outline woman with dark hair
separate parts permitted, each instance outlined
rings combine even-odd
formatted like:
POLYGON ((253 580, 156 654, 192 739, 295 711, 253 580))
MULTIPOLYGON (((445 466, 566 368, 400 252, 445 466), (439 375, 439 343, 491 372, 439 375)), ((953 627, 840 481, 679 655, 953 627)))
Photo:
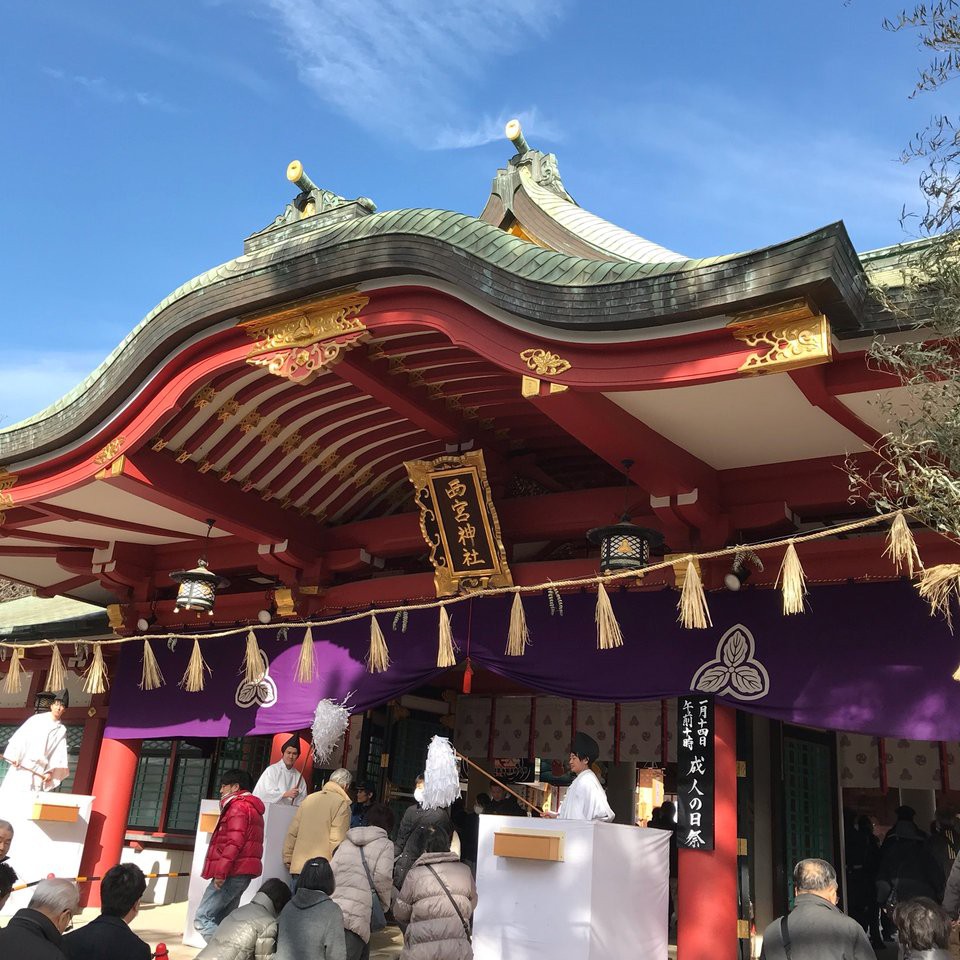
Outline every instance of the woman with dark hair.
POLYGON ((894 921, 897 928, 900 947, 900 960, 950 960, 949 944, 951 921, 946 911, 938 903, 928 898, 923 897, 899 902, 894 912, 894 921))
POLYGON ((329 862, 325 858, 317 857, 305 861, 298 877, 296 892, 281 912, 275 960, 346 960, 346 952, 342 911, 331 898, 336 886, 333 872, 329 862))
POLYGON ((270 960, 275 956, 279 915, 291 898, 289 887, 283 880, 272 878, 265 881, 249 903, 239 907, 225 917, 208 943, 198 956, 198 960, 270 960))
POLYGON ((400 960, 473 960, 470 925, 477 902, 476 886, 469 867, 450 851, 450 836, 442 829, 434 826, 426 829, 422 854, 408 872, 403 887, 394 903, 394 916, 404 929, 404 944, 400 960))
POLYGON ((423 842, 426 831, 432 827, 442 828, 449 838, 453 836, 454 828, 447 809, 424 809, 421 805, 423 797, 424 777, 422 773, 417 777, 414 793, 415 803, 405 811, 399 828, 395 846, 394 886, 401 890, 407 873, 423 851, 423 842))
POLYGON ((394 847, 389 835, 394 823, 394 816, 390 808, 381 803, 373 803, 365 807, 366 825, 350 828, 331 861, 336 883, 335 901, 343 912, 347 960, 366 960, 369 956, 369 942, 372 929, 382 929, 385 913, 390 909, 393 885, 394 847), (376 913, 377 924, 372 923, 376 913))

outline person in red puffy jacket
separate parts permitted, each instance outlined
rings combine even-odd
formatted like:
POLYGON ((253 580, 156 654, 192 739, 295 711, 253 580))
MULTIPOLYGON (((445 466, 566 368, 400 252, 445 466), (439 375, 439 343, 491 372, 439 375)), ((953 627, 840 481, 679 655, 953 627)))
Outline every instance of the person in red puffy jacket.
POLYGON ((211 881, 204 893, 196 911, 194 927, 208 941, 222 920, 238 906, 242 895, 253 878, 261 874, 264 836, 264 803, 251 793, 252 781, 250 775, 241 769, 227 770, 221 778, 221 814, 210 840, 202 874, 203 878, 211 881))

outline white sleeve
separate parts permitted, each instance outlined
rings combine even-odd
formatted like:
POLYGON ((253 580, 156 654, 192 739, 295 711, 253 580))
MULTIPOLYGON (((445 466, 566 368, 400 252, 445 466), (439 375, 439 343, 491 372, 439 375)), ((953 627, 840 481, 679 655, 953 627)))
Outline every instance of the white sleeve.
POLYGON ((266 804, 274 804, 280 802, 285 791, 275 764, 267 767, 258 780, 252 793, 266 804))
POLYGON ((58 723, 48 736, 48 752, 46 756, 47 761, 46 770, 52 774, 52 779, 46 784, 45 789, 50 790, 56 789, 69 774, 69 764, 66 728, 58 723))

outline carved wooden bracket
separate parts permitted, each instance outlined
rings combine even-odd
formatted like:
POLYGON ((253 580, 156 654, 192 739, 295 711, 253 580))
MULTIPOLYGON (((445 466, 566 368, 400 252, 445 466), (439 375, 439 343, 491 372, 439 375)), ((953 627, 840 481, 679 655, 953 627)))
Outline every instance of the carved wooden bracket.
POLYGON ((804 298, 735 315, 728 328, 735 338, 756 349, 740 366, 740 372, 746 374, 779 373, 802 367, 829 362, 832 354, 831 333, 828 319, 804 298))

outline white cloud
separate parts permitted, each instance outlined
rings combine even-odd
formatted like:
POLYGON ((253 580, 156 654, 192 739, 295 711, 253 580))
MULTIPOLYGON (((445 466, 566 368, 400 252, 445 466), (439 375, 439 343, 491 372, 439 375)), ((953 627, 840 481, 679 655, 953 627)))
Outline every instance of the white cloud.
MULTIPOLYGON (((493 139, 493 120, 464 119, 467 86, 476 86, 487 64, 496 59, 505 60, 533 36, 544 36, 563 14, 567 0, 447 0, 443 3, 416 0, 251 0, 256 10, 270 17, 304 84, 359 125, 412 141, 428 148, 459 148, 479 145, 493 139)), ((532 105, 518 105, 518 111, 534 115, 532 105)), ((539 132, 546 137, 549 126, 543 121, 539 132)))
POLYGON ((7 350, 0 366, 0 429, 6 428, 20 421, 31 417, 55 402, 83 381, 104 359, 103 355, 88 351, 29 351, 7 350))
POLYGON ((177 108, 161 96, 143 91, 119 86, 102 77, 89 77, 82 75, 69 73, 61 69, 48 67, 43 67, 42 72, 52 79, 79 88, 87 94, 105 102, 116 104, 134 104, 140 107, 158 109, 165 112, 176 112, 177 108))
POLYGON ((550 121, 540 117, 536 108, 515 113, 502 112, 496 117, 486 116, 473 127, 444 127, 438 130, 432 145, 435 149, 467 149, 503 140, 505 136, 504 129, 507 122, 511 119, 519 120, 525 136, 538 142, 563 140, 562 134, 558 127, 550 121))

